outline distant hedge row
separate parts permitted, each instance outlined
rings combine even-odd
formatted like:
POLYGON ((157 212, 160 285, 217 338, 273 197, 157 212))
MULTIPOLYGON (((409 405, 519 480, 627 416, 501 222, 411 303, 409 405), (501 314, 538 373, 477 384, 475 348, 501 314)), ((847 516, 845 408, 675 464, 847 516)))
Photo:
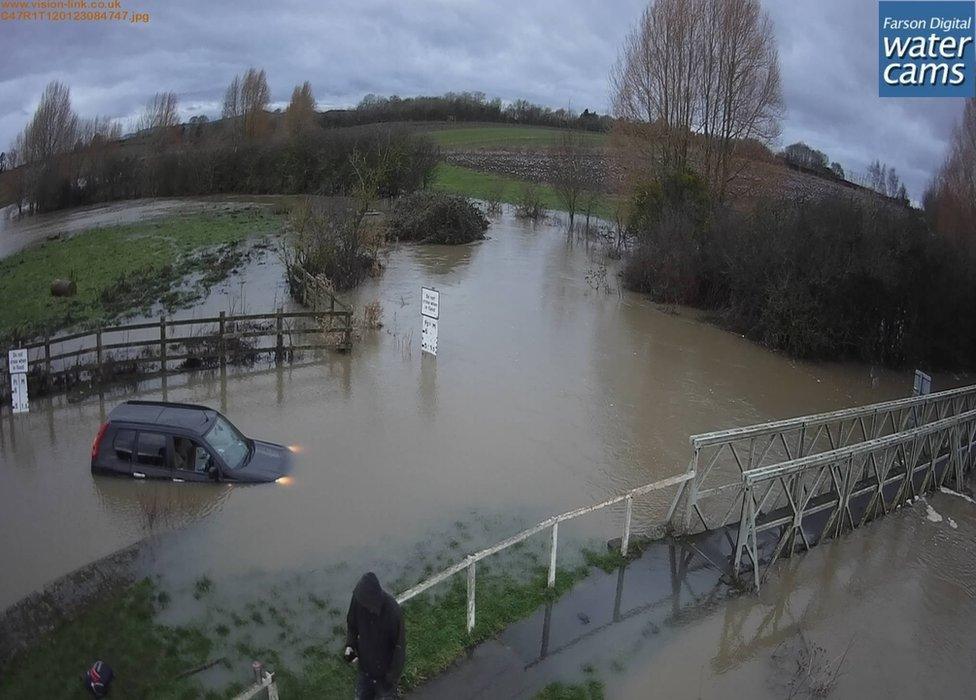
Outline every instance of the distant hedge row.
POLYGON ((220 193, 341 195, 360 185, 362 171, 378 171, 378 195, 394 196, 420 188, 431 179, 440 155, 436 146, 426 137, 401 130, 378 127, 369 129, 309 132, 296 138, 279 138, 253 142, 240 142, 216 138, 187 142, 162 150, 107 144, 63 155, 48 162, 27 166, 4 174, 4 186, 8 193, 15 190, 24 204, 40 212, 97 202, 138 197, 204 195, 220 193))

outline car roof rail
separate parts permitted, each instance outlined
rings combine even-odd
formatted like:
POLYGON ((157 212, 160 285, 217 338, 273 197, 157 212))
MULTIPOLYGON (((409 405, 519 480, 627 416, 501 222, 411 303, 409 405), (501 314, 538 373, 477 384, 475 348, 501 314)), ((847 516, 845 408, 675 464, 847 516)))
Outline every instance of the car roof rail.
POLYGON ((201 405, 186 403, 159 401, 143 400, 128 400, 123 404, 134 405, 143 405, 158 406, 168 408, 176 408, 193 410, 210 411, 216 412, 216 409, 201 405))

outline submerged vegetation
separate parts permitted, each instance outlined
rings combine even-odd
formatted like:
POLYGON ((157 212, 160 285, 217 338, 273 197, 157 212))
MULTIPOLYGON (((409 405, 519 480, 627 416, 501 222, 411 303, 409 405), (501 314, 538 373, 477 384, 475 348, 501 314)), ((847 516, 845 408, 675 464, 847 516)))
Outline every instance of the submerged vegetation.
POLYGON ((464 197, 440 192, 417 192, 401 198, 394 205, 390 218, 390 235, 397 240, 445 244, 458 244, 483 239, 489 223, 480 210, 464 197))
POLYGON ((281 252, 287 271, 289 283, 293 296, 298 299, 302 298, 301 290, 304 283, 303 272, 316 278, 323 278, 335 290, 347 290, 357 285, 377 263, 377 255, 384 239, 383 228, 371 217, 367 217, 367 206, 348 199, 317 199, 307 198, 293 209, 288 221, 289 232, 281 252))
POLYGON ((567 684, 559 682, 555 682, 548 685, 535 696, 535 700, 604 700, 604 686, 599 680, 590 679, 581 684, 567 684))
POLYGON ((73 325, 92 325, 141 311, 146 312, 157 302, 172 310, 196 300, 208 288, 225 277, 242 259, 244 242, 248 237, 276 232, 279 218, 262 208, 227 213, 180 216, 136 224, 99 228, 62 240, 49 241, 0 260, 0 296, 18 301, 0 305, 0 342, 49 334, 73 325), (72 296, 60 297, 50 294, 51 280, 56 277, 75 280, 77 292, 72 296), (199 274, 193 285, 181 287, 184 277, 199 274))

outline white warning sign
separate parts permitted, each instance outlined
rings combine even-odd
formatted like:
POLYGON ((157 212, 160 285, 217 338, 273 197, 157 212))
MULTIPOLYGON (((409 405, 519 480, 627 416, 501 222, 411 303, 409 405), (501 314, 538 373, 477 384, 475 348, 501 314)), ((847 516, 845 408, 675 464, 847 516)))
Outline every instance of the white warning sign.
POLYGON ((16 374, 24 374, 28 372, 28 353, 27 349, 16 349, 8 351, 8 371, 11 375, 16 374))
POLYGON ((421 350, 434 356, 437 354, 438 331, 438 319, 425 316, 422 316, 421 343, 421 350))
POLYGON ((11 374, 11 387, 12 413, 26 413, 29 409, 29 405, 27 379, 26 374, 23 373, 11 374))
POLYGON ((439 291, 428 288, 422 288, 421 311, 422 315, 435 319, 439 319, 439 291))

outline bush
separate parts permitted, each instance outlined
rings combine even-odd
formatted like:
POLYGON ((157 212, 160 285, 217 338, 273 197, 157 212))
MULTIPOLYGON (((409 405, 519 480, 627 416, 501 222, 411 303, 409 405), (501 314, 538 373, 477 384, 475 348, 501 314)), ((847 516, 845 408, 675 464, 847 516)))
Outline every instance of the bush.
POLYGON ((236 142, 213 135, 198 140, 188 139, 162 152, 150 151, 135 141, 63 154, 50 162, 33 164, 0 176, 0 189, 6 192, 18 191, 10 198, 39 212, 124 198, 205 195, 218 193, 347 195, 362 184, 356 167, 376 172, 375 195, 393 197, 422 188, 431 181, 440 158, 439 150, 430 138, 391 127, 356 127, 286 136, 282 132, 259 141, 236 142))
POLYGON ((634 185, 627 203, 627 227, 629 233, 638 237, 654 229, 667 212, 676 212, 699 227, 704 223, 709 213, 710 201, 707 184, 701 176, 691 170, 682 170, 653 179, 640 181, 634 185))
POLYGON ((976 272, 972 253, 932 235, 920 213, 863 195, 845 195, 798 201, 778 200, 762 203, 749 213, 715 209, 703 217, 691 199, 682 206, 663 206, 656 215, 643 217, 637 234, 638 242, 625 263, 624 282, 630 289, 645 292, 664 302, 689 304, 715 311, 729 326, 772 348, 805 358, 855 359, 898 367, 925 364, 934 369, 976 367, 976 272))
POLYGON ((282 250, 289 273, 289 283, 295 296, 300 298, 299 289, 302 281, 292 274, 292 268, 299 268, 314 277, 325 277, 339 291, 352 288, 364 278, 372 267, 375 259, 365 245, 364 212, 349 200, 313 200, 307 199, 296 206, 289 220, 289 239, 282 250))
POLYGON ((390 217, 390 235, 398 240, 415 241, 426 243, 459 244, 482 239, 489 223, 482 212, 465 197, 439 192, 420 191, 397 199, 390 217))
POLYGON ((515 206, 515 215, 520 218, 525 218, 533 220, 538 220, 544 215, 545 211, 541 196, 540 187, 536 184, 528 181, 522 188, 515 206))

